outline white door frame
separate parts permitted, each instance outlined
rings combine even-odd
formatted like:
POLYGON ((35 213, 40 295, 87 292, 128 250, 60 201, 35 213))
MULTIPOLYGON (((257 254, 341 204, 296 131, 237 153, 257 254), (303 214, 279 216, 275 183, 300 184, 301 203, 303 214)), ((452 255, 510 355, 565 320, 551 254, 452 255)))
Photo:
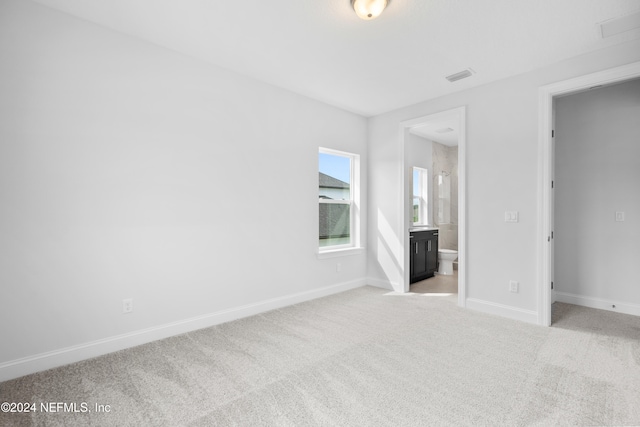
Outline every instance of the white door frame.
POLYGON ((538 297, 538 324, 549 327, 551 323, 551 311, 552 295, 551 286, 553 266, 552 252, 550 244, 553 220, 553 195, 552 191, 553 159, 552 145, 553 103, 554 97, 586 90, 594 86, 611 84, 640 77, 640 61, 625 65, 544 86, 539 89, 539 174, 540 178, 538 193, 539 218, 538 223, 539 236, 538 249, 539 270, 538 297))
POLYGON ((409 292, 410 282, 410 259, 408 255, 409 241, 409 229, 412 223, 408 200, 411 193, 410 184, 406 173, 408 164, 405 135, 410 128, 420 124, 442 120, 457 116, 459 133, 458 144, 458 305, 462 307, 466 306, 466 243, 467 239, 466 226, 466 106, 460 107, 400 122, 399 151, 401 161, 400 176, 401 189, 400 194, 398 221, 398 234, 401 245, 401 256, 403 272, 401 276, 401 287, 404 292, 409 292))

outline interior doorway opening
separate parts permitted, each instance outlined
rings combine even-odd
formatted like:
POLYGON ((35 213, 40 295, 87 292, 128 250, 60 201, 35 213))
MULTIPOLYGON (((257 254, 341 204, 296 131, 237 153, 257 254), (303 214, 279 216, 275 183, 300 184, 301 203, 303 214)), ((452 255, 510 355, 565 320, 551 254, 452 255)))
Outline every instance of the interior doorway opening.
MULTIPOLYGON (((400 158, 403 159, 401 170, 402 196, 400 206, 399 235, 403 244, 404 265, 402 278, 404 292, 409 292, 411 284, 411 241, 410 230, 416 226, 437 229, 439 234, 439 242, 443 242, 447 248, 458 252, 455 274, 457 278, 457 305, 464 307, 466 299, 466 107, 459 107, 454 109, 448 110, 402 122, 400 128, 400 158), (412 160, 411 139, 417 135, 427 141, 435 141, 445 157, 447 151, 454 152, 449 147, 455 147, 455 169, 437 162, 435 167, 432 159, 426 166, 412 160), (422 186, 428 185, 428 200, 425 206, 415 208, 415 197, 413 191, 413 167, 420 167, 427 170, 427 179, 423 179, 422 186), (417 222, 415 213, 421 209, 425 213, 417 222), (454 176, 456 185, 451 185, 454 176)), ((438 277, 439 287, 451 288, 451 277, 438 277)))
POLYGON ((539 220, 539 269, 540 273, 538 287, 538 324, 545 326, 551 326, 551 307, 554 300, 554 255, 555 247, 554 243, 555 205, 555 171, 554 167, 555 153, 554 142, 555 138, 554 119, 554 98, 582 92, 598 86, 605 86, 640 78, 640 61, 627 65, 541 87, 539 91, 539 167, 540 171, 539 200, 540 211, 539 220))

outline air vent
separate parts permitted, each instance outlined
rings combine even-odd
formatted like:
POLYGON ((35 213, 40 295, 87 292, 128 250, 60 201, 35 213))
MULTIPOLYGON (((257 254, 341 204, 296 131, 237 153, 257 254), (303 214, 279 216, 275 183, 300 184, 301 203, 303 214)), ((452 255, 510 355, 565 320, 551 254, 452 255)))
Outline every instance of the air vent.
POLYGON ((604 38, 610 37, 624 32, 640 28, 640 11, 632 14, 617 18, 606 21, 599 24, 601 37, 604 38))
POLYGON ((460 72, 447 76, 446 79, 451 82, 454 82, 471 76, 472 75, 472 71, 471 69, 467 69, 460 72))

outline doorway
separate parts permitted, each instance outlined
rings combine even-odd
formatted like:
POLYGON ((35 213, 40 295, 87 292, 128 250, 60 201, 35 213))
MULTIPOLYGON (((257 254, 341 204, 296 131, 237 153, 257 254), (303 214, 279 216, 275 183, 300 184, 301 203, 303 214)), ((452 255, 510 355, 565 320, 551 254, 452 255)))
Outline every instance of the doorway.
POLYGON ((539 218, 539 269, 540 273, 538 287, 538 324, 545 326, 551 326, 551 305, 553 301, 554 261, 554 128, 554 98, 587 90, 595 86, 608 85, 634 79, 640 77, 640 61, 627 65, 541 87, 539 91, 539 173, 540 178, 539 193, 539 204, 541 211, 539 218))
MULTIPOLYGON (((403 245, 403 292, 409 292, 410 286, 410 280, 409 231, 413 225, 414 212, 411 179, 413 165, 409 157, 410 151, 408 146, 409 136, 412 132, 417 133, 419 128, 437 130, 446 128, 446 123, 451 123, 451 128, 455 128, 457 135, 457 178, 458 182, 457 193, 457 247, 458 253, 457 286, 458 290, 457 301, 459 306, 464 307, 466 299, 466 106, 453 109, 401 122, 400 127, 400 159, 403 159, 401 169, 402 196, 399 208, 399 230, 398 234, 403 245), (436 129, 434 124, 443 125, 436 129)), ((439 175, 436 170, 430 176, 431 180, 439 175)), ((432 206, 428 211, 432 212, 437 208, 432 206)))

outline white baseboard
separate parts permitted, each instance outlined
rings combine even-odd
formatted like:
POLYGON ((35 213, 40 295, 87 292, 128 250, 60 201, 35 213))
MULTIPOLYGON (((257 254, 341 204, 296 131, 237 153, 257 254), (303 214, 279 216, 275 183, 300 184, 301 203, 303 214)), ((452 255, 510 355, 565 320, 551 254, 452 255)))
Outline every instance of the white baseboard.
POLYGON ((5 362, 0 364, 0 382, 99 356, 169 337, 216 325, 291 305, 338 293, 367 285, 366 279, 359 279, 317 289, 293 294, 187 319, 77 345, 5 362))
POLYGON ((392 291, 394 290, 394 284, 388 280, 384 280, 370 277, 365 280, 368 285, 392 291))
POLYGON ((583 306, 593 308, 628 314, 633 315, 640 316, 640 305, 630 303, 591 297, 555 291, 555 300, 559 302, 583 306))
POLYGON ((471 298, 466 298, 466 308, 486 313, 534 324, 538 324, 538 311, 526 310, 492 302, 471 298))

